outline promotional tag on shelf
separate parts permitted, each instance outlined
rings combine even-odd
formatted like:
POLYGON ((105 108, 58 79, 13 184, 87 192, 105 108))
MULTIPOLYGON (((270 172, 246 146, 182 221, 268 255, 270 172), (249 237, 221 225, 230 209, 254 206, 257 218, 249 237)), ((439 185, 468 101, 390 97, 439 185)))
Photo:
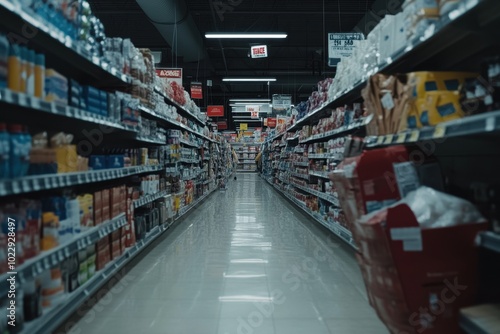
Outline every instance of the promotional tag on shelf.
POLYGON ((344 58, 352 56, 353 52, 359 41, 364 40, 364 35, 361 33, 328 33, 328 48, 329 66, 334 67, 344 58))

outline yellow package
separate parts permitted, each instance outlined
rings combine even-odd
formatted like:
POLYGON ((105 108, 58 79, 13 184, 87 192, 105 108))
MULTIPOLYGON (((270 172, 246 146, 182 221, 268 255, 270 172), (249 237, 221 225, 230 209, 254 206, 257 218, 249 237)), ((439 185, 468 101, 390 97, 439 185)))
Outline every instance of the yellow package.
POLYGON ((458 119, 463 118, 465 115, 462 109, 461 109, 459 92, 437 91, 435 92, 428 92, 426 98, 422 99, 417 99, 416 106, 422 126, 434 126, 441 123, 458 119))
POLYGON ((77 149, 75 145, 63 145, 55 148, 56 154, 56 159, 58 167, 58 173, 76 172, 78 168, 78 160, 77 149))
POLYGON ((94 212, 93 207, 93 195, 89 194, 84 194, 86 195, 81 195, 77 197, 78 203, 79 201, 80 211, 80 225, 82 229, 89 228, 94 226, 93 215, 94 212))
POLYGON ((417 72, 409 73, 408 80, 408 84, 410 91, 410 96, 417 99, 425 97, 428 92, 443 91, 458 91, 466 79, 473 79, 478 77, 479 73, 467 72, 435 72, 426 71, 422 72, 417 72))
POLYGON ((420 121, 418 110, 416 106, 416 101, 409 101, 406 106, 406 110, 407 126, 408 129, 415 129, 420 128, 422 127, 422 123, 420 121))

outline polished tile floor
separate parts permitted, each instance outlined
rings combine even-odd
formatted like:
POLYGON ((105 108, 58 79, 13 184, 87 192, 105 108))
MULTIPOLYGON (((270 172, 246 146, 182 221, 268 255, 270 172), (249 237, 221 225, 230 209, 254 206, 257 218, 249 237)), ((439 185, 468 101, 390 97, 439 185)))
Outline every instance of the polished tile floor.
POLYGON ((162 241, 134 266, 127 275, 81 318, 73 328, 72 333, 90 333, 235 334, 314 334, 333 333, 337 334, 388 333, 368 303, 361 276, 352 251, 335 238, 317 227, 255 174, 238 174, 238 181, 230 181, 228 190, 213 194, 174 229, 168 232, 162 241))

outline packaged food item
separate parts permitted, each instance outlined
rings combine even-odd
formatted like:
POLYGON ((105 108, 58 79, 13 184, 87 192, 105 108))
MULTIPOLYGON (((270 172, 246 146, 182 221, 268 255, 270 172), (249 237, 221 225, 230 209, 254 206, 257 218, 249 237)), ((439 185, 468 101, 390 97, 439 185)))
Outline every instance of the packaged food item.
POLYGON ((59 217, 54 214, 54 212, 44 212, 42 216, 42 229, 41 250, 48 250, 54 248, 59 245, 59 217))
POLYGON ((7 125, 4 123, 0 123, 0 179, 6 179, 10 178, 11 173, 10 172, 10 135, 7 129, 7 125))
POLYGON ((39 98, 41 99, 45 99, 45 55, 41 54, 36 54, 35 58, 34 77, 34 88, 35 86, 34 96, 39 98))
POLYGON ((10 45, 8 40, 6 36, 2 34, 0 34, 0 88, 5 88, 7 87, 8 75, 8 69, 9 53, 10 45))
POLYGON ((59 73, 53 69, 46 69, 45 74, 45 100, 48 102, 55 102, 63 105, 67 105, 68 100, 68 82, 67 78, 59 73))

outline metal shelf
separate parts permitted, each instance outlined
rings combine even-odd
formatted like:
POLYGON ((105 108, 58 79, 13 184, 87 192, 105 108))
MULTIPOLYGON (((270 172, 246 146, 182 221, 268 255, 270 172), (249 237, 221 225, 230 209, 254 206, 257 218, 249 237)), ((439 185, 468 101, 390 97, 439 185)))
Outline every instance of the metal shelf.
POLYGON ((47 58, 48 66, 55 64, 65 69, 65 75, 69 77, 79 78, 81 83, 98 84, 101 86, 126 86, 130 84, 132 80, 128 77, 98 57, 92 56, 85 50, 85 43, 79 43, 74 41, 48 22, 43 21, 34 13, 29 13, 21 8, 20 4, 6 0, 0 0, 0 25, 4 26, 9 32, 17 34, 20 36, 26 36, 26 23, 33 27, 27 29, 31 33, 36 32, 35 38, 30 38, 29 43, 34 47, 43 51, 47 58))
POLYGON ((309 175, 323 178, 329 179, 329 178, 328 174, 331 172, 325 172, 313 171, 309 171, 309 175))
POLYGON ((308 157, 310 159, 328 159, 340 161, 344 159, 343 158, 342 154, 328 153, 324 153, 326 154, 308 154, 307 158, 308 157))
POLYGON ((135 209, 143 206, 153 202, 159 199, 164 198, 168 195, 167 191, 161 191, 157 193, 149 195, 142 196, 142 197, 134 201, 134 207, 135 209))
MULTIPOLYGON (((77 235, 73 240, 47 251, 45 251, 16 268, 17 276, 18 281, 22 283, 39 275, 44 271, 52 268, 79 251, 95 243, 102 238, 110 234, 114 231, 127 224, 126 215, 123 213, 111 220, 103 223, 77 235)), ((0 276, 0 296, 5 296, 8 291, 8 285, 6 280, 9 275, 9 273, 0 276)))
POLYGON ((265 180, 272 186, 280 193, 302 210, 317 222, 329 230, 354 249, 357 250, 357 248, 354 242, 351 232, 337 222, 333 222, 335 223, 325 221, 319 214, 311 212, 303 203, 299 201, 295 198, 287 193, 283 191, 277 186, 273 184, 267 179, 265 180))
MULTIPOLYGON (((73 120, 102 125, 115 129, 120 130, 137 133, 139 132, 138 128, 121 124, 119 121, 100 115, 95 114, 81 109, 65 105, 47 102, 41 99, 21 93, 14 92, 8 89, 0 89, 0 103, 4 103, 10 107, 20 108, 24 111, 30 111, 36 113, 42 112, 47 116, 52 116, 61 117, 67 120, 71 119, 73 120)), ((1 108, 1 112, 5 113, 12 112, 12 110, 7 110, 7 108, 1 108)))
POLYGON ((373 148, 387 146, 391 145, 410 144, 416 143, 422 141, 476 135, 483 135, 500 132, 500 111, 496 111, 472 116, 457 120, 440 124, 434 127, 428 127, 390 135, 366 138, 365 142, 368 148, 373 148))
POLYGON ((298 166, 304 167, 308 167, 309 166, 309 162, 293 162, 293 165, 298 166))
POLYGON ((157 93, 164 97, 165 100, 167 104, 171 105, 182 111, 181 114, 184 114, 188 116, 193 120, 194 120, 199 124, 204 127, 205 126, 205 122, 200 119, 193 114, 189 110, 172 99, 167 95, 161 91, 159 87, 155 87, 154 89, 156 93, 157 93))
POLYGON ((141 105, 139 108, 142 112, 155 117, 177 128, 178 129, 187 131, 201 138, 211 142, 216 143, 216 141, 202 134, 175 120, 170 118, 167 116, 161 115, 150 109, 146 107, 141 105))
POLYGON ((127 177, 133 175, 159 171, 163 169, 163 166, 136 166, 117 169, 113 169, 57 174, 50 174, 31 176, 3 181, 0 181, 0 196, 16 195, 21 194, 68 187, 85 184, 100 182, 127 177))
POLYGON ((491 30, 491 25, 497 24, 500 16, 500 3, 496 0, 465 0, 456 3, 448 14, 441 17, 439 21, 427 29, 423 36, 419 36, 413 40, 409 40, 406 46, 384 61, 376 68, 352 86, 348 87, 315 110, 309 113, 288 129, 289 133, 300 129, 305 125, 310 124, 325 116, 328 108, 345 104, 361 98, 361 91, 365 86, 369 77, 377 73, 402 73, 417 69, 428 69, 431 65, 435 67, 438 60, 445 67, 449 68, 456 64, 464 63, 467 59, 476 54, 491 44, 480 38, 482 31, 491 30))
POLYGON ((335 197, 319 191, 300 185, 293 183, 290 184, 293 185, 293 186, 304 191, 314 195, 329 202, 333 204, 337 207, 340 207, 340 203, 338 199, 338 198, 335 197))
POLYGON ((373 119, 373 115, 370 116, 355 122, 347 126, 343 126, 337 129, 332 130, 324 133, 315 135, 301 141, 300 140, 300 144, 311 143, 323 141, 338 137, 343 137, 350 133, 355 132, 364 128, 373 119))
POLYGON ((310 179, 309 174, 302 174, 294 172, 289 173, 293 176, 304 179, 308 180, 310 179))
POLYGON ((187 141, 189 140, 180 139, 180 143, 185 145, 191 147, 199 149, 201 148, 199 144, 198 143, 187 141))
MULTIPOLYGON (((173 225, 163 224, 154 228, 146 235, 144 239, 140 240, 133 246, 129 248, 119 257, 111 262, 102 270, 98 272, 84 284, 75 291, 69 294, 64 302, 53 308, 45 310, 42 316, 30 322, 25 323, 25 326, 21 333, 32 334, 39 334, 52 332, 82 305, 88 298, 99 290, 108 280, 119 272, 128 263, 143 250, 159 237, 173 225)), ((182 213, 177 216, 174 221, 181 219, 186 213, 197 205, 204 199, 213 192, 213 190, 208 193, 185 209, 182 213)))
POLYGON ((500 254, 500 234, 497 234, 493 232, 486 232, 481 234, 481 244, 483 247, 496 252, 500 254))
POLYGON ((460 310, 459 323, 461 328, 468 334, 485 334, 498 333, 500 326, 500 304, 487 304, 485 305, 479 305, 465 308, 460 310))
POLYGON ((159 145, 165 145, 166 143, 166 137, 165 139, 151 138, 138 134, 136 137, 136 140, 139 141, 152 144, 159 145))

